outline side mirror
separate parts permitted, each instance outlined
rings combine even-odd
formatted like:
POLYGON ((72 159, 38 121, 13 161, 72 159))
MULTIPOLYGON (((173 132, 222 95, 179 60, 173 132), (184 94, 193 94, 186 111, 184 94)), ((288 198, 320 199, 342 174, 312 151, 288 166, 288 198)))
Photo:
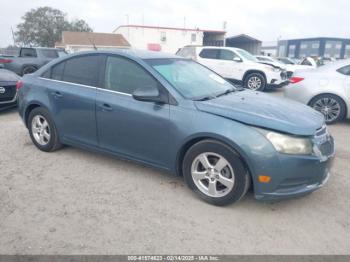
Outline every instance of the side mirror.
POLYGON ((238 62, 242 62, 242 59, 236 56, 236 57, 233 58, 233 61, 238 62))
POLYGON ((148 87, 142 87, 135 90, 132 95, 135 100, 147 102, 153 102, 163 104, 169 103, 166 95, 159 92, 158 88, 154 87, 148 87))

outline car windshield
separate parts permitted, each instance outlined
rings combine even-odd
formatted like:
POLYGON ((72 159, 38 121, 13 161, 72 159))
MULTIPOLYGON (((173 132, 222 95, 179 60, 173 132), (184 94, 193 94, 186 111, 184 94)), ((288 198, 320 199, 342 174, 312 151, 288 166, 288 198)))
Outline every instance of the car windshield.
POLYGON ((218 75, 205 67, 191 60, 183 59, 149 59, 144 60, 155 69, 159 73, 182 95, 187 99, 198 100, 214 98, 217 96, 236 89, 234 86, 218 75))
POLYGON ((259 62, 259 60, 254 56, 248 52, 244 50, 240 49, 236 49, 238 50, 235 50, 238 54, 246 60, 248 60, 254 62, 259 62))
POLYGON ((285 64, 291 65, 296 64, 294 62, 286 58, 279 58, 279 61, 285 64))

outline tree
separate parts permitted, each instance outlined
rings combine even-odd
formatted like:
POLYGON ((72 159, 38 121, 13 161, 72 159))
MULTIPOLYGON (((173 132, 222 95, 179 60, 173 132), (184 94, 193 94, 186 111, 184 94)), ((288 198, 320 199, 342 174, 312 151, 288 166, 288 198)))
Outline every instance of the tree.
POLYGON ((67 15, 58 9, 54 9, 50 7, 40 7, 36 9, 32 9, 28 12, 22 17, 23 22, 17 25, 17 30, 15 33, 16 43, 27 46, 33 46, 54 47, 56 41, 60 41, 61 37, 62 31, 71 31, 88 32, 92 32, 92 30, 87 23, 83 20, 75 20, 70 23, 67 19, 67 15))

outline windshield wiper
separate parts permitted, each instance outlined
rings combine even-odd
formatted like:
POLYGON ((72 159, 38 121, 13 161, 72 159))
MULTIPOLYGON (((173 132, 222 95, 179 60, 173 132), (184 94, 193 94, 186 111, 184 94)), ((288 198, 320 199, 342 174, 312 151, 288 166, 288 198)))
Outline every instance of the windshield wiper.
POLYGON ((216 97, 221 97, 219 96, 227 95, 228 94, 236 91, 236 88, 230 88, 228 89, 224 92, 217 95, 216 97))
POLYGON ((197 99, 194 99, 194 101, 205 101, 213 99, 214 99, 218 96, 214 96, 210 95, 209 96, 205 96, 197 99))

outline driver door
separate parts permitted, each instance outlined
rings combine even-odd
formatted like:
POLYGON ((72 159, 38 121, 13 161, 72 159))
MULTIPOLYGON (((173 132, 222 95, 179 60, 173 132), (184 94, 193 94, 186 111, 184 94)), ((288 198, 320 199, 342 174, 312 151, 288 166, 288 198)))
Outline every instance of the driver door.
POLYGON ((169 161, 166 156, 166 150, 168 150, 170 140, 169 135, 169 104, 159 104, 152 102, 137 101, 132 97, 132 93, 138 88, 143 87, 163 88, 153 76, 133 60, 119 56, 107 56, 103 88, 97 91, 96 102, 96 111, 97 123, 99 146, 108 151, 112 152, 155 165, 161 167, 169 166, 169 161))

